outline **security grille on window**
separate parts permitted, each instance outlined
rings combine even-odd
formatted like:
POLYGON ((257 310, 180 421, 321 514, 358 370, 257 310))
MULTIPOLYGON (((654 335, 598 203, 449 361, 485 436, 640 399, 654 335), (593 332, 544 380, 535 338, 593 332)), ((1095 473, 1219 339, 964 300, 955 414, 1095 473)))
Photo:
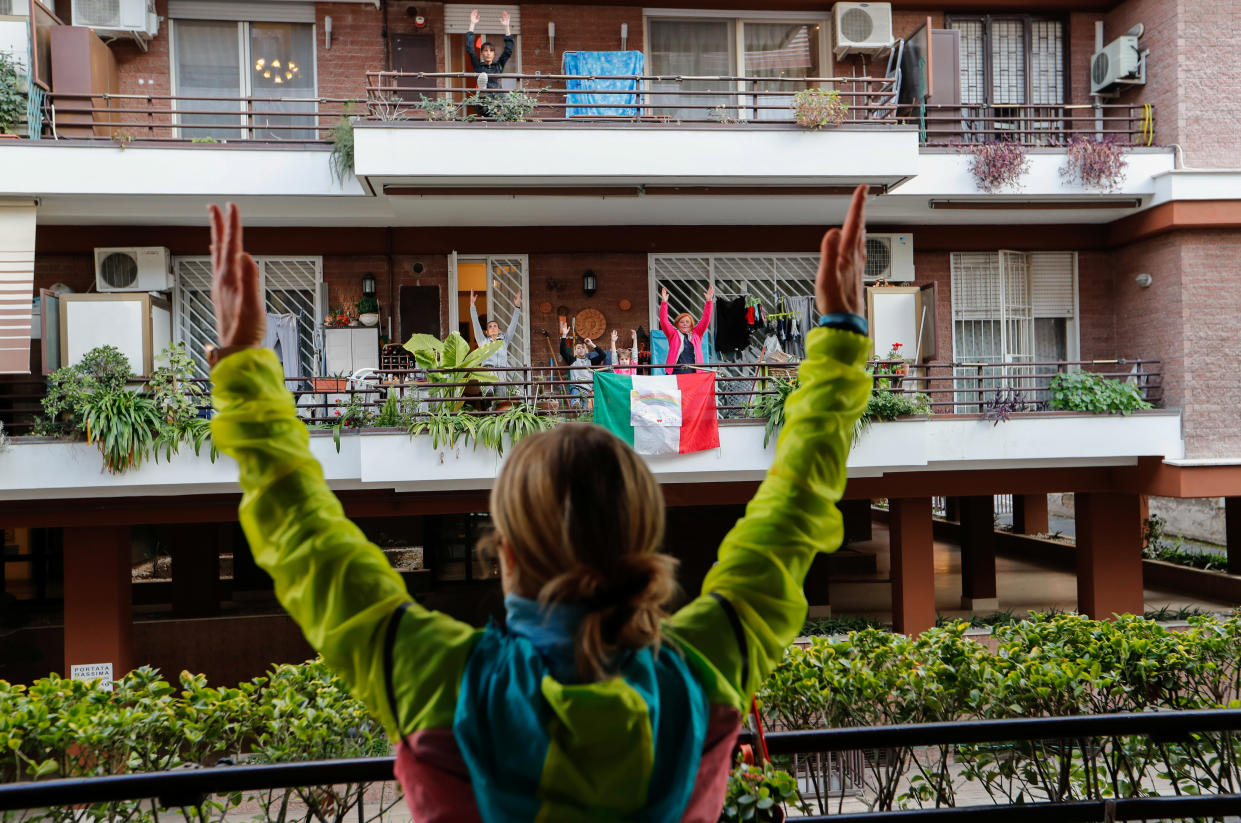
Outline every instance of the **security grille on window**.
MULTIPOLYGON (((316 332, 319 317, 323 314, 321 297, 322 289, 321 258, 273 257, 256 258, 267 311, 271 314, 292 314, 295 319, 297 334, 297 375, 312 376, 318 374, 318 347, 316 332)), ((188 351, 204 374, 210 373, 203 353, 205 344, 216 342, 214 308, 211 299, 211 268, 209 258, 178 258, 173 261, 176 280, 173 297, 174 338, 186 344, 188 351)))
POLYGON ((1035 374, 1054 373, 1056 366, 1038 365, 1077 357, 1077 255, 1072 252, 1031 252, 999 251, 952 253, 951 258, 951 290, 954 341, 953 360, 958 363, 956 384, 958 412, 976 411, 987 392, 1006 384, 1024 392, 1027 403, 1046 400, 1045 393, 1034 390, 1035 380, 1024 379, 1035 374))
POLYGON ((1062 121, 1047 119, 1058 112, 1039 107, 1063 105, 1065 80, 1063 23, 1057 20, 1020 16, 954 16, 948 20, 948 27, 961 33, 960 77, 961 99, 968 112, 981 119, 963 121, 963 130, 976 133, 978 142, 1010 135, 1034 142, 1040 131, 1061 131, 1062 121))

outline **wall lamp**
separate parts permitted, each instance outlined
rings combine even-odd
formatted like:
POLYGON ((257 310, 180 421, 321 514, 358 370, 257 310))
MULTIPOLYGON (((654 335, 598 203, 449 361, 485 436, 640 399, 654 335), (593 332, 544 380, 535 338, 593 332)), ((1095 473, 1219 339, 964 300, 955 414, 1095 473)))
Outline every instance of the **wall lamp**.
POLYGON ((582 286, 584 294, 588 297, 592 296, 596 293, 598 284, 597 276, 593 270, 586 270, 582 277, 582 286))
POLYGON ((372 272, 366 272, 362 279, 362 294, 366 297, 373 297, 376 293, 376 280, 372 272))
POLYGON ((1147 273, 1139 273, 1135 279, 1138 286, 1142 288, 1147 288, 1151 286, 1153 282, 1153 278, 1151 274, 1147 273))
POLYGON ((623 22, 621 25, 621 51, 627 50, 628 28, 628 24, 623 22))
POLYGON ((555 39, 556 27, 554 21, 548 21, 548 31, 549 51, 553 56, 555 53, 555 39))

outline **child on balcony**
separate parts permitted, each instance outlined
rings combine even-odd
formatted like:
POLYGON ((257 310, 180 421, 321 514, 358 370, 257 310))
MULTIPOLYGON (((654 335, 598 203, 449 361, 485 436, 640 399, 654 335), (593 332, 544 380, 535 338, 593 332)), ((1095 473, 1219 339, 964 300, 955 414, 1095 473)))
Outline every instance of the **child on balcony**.
MULTIPOLYGON (((488 322, 485 331, 481 325, 477 309, 477 293, 471 289, 469 298, 470 302, 470 315, 477 345, 481 346, 497 340, 503 340, 504 344, 484 360, 482 365, 488 367, 506 368, 509 364, 508 349, 519 323, 521 311, 521 290, 517 291, 513 302, 514 312, 506 330, 501 334, 499 322, 492 320, 488 322)), ((520 373, 502 371, 497 373, 497 377, 500 382, 509 382, 522 379, 520 373)), ((505 396, 511 393, 508 386, 488 387, 485 393, 505 396)))
POLYGON ((702 339, 710 324, 714 298, 714 286, 710 285, 705 295, 705 301, 701 320, 696 325, 690 313, 683 312, 676 317, 675 322, 670 322, 668 306, 669 293, 666 287, 661 287, 659 317, 661 328, 669 344, 665 363, 670 367, 665 371, 669 374, 689 374, 692 370, 689 366, 705 363, 705 358, 702 347, 702 339))
POLYGON ((214 443, 240 465, 241 518, 255 561, 273 577, 277 595, 313 644, 399 744, 396 771, 413 815, 419 821, 637 820, 715 822, 719 817, 742 713, 805 622, 804 577, 818 552, 834 550, 842 540, 842 519, 835 505, 843 493, 852 431, 871 394, 862 288, 865 186, 856 191, 843 232, 833 229, 824 238, 815 294, 822 327, 810 331, 798 389, 790 395, 772 470, 726 539, 698 597, 671 616, 663 610, 675 589, 675 560, 659 551, 664 527, 663 495, 644 459, 604 429, 586 424, 565 425, 525 438, 511 451, 492 489, 490 508, 496 529, 485 545, 497 557, 508 619, 481 630, 416 604, 382 553, 350 521, 324 481, 273 352, 260 348, 266 319, 257 266, 243 250, 240 215, 212 207, 213 296, 221 347, 208 350, 218 416, 212 422, 214 443))
POLYGON ((583 342, 576 343, 571 352, 568 343, 570 329, 567 323, 561 323, 560 355, 564 364, 571 367, 568 373, 568 379, 573 382, 568 387, 567 393, 575 397, 569 402, 573 408, 581 408, 584 397, 589 407, 592 391, 588 386, 583 384, 592 381, 591 369, 605 361, 605 353, 599 350, 591 339, 583 337, 583 342))
POLYGON ((611 346, 609 364, 614 366, 613 372, 618 374, 633 375, 637 372, 631 365, 637 362, 638 352, 637 330, 631 330, 632 344, 630 348, 622 349, 618 352, 616 345, 619 336, 617 330, 613 329, 611 333, 611 346))

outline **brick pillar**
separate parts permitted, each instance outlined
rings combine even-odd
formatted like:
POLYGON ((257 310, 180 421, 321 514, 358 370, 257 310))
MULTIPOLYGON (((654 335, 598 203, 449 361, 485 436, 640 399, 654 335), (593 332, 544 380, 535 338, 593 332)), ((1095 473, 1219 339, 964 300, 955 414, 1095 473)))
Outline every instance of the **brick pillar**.
POLYGON ((889 499, 890 509, 889 526, 893 624, 898 633, 915 634, 933 627, 936 621, 931 499, 927 498, 889 499))
POLYGON ((1144 600, 1141 543, 1142 536, 1138 495, 1113 493, 1077 493, 1075 497, 1077 547, 1078 611, 1096 619, 1106 619, 1120 613, 1143 614, 1144 600))
POLYGON ((63 542, 64 566, 64 633, 65 675, 70 675, 72 665, 112 663, 114 678, 118 679, 133 668, 131 569, 132 530, 127 526, 65 528, 63 542))
POLYGON ((1045 493, 1035 495, 1013 495, 1013 513, 1014 529, 1016 533, 1025 535, 1046 534, 1050 532, 1048 498, 1045 493))
POLYGON ((980 612, 998 610, 998 602, 996 582, 995 535, 994 528, 994 498, 990 496, 969 496, 960 498, 960 511, 961 519, 960 532, 962 596, 962 608, 980 612))
POLYGON ((222 539, 232 524, 196 524, 192 526, 165 529, 165 543, 170 547, 172 560, 172 579, 171 583, 173 616, 180 618, 212 617, 219 614, 220 594, 220 567, 219 558, 222 539))
POLYGON ((871 508, 872 504, 870 498, 861 500, 845 500, 839 501, 838 506, 842 514, 844 529, 844 543, 872 540, 872 515, 871 508))
POLYGON ((1225 543, 1227 551, 1227 571, 1231 574, 1241 574, 1241 497, 1226 497, 1225 501, 1225 543))

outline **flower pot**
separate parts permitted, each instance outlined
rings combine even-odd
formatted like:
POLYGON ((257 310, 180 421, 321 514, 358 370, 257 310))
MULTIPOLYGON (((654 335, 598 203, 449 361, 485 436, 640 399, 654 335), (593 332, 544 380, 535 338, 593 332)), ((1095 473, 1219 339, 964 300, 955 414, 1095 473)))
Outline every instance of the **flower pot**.
POLYGON ((379 318, 379 313, 363 313, 358 316, 359 321, 363 326, 370 327, 377 325, 379 318))

